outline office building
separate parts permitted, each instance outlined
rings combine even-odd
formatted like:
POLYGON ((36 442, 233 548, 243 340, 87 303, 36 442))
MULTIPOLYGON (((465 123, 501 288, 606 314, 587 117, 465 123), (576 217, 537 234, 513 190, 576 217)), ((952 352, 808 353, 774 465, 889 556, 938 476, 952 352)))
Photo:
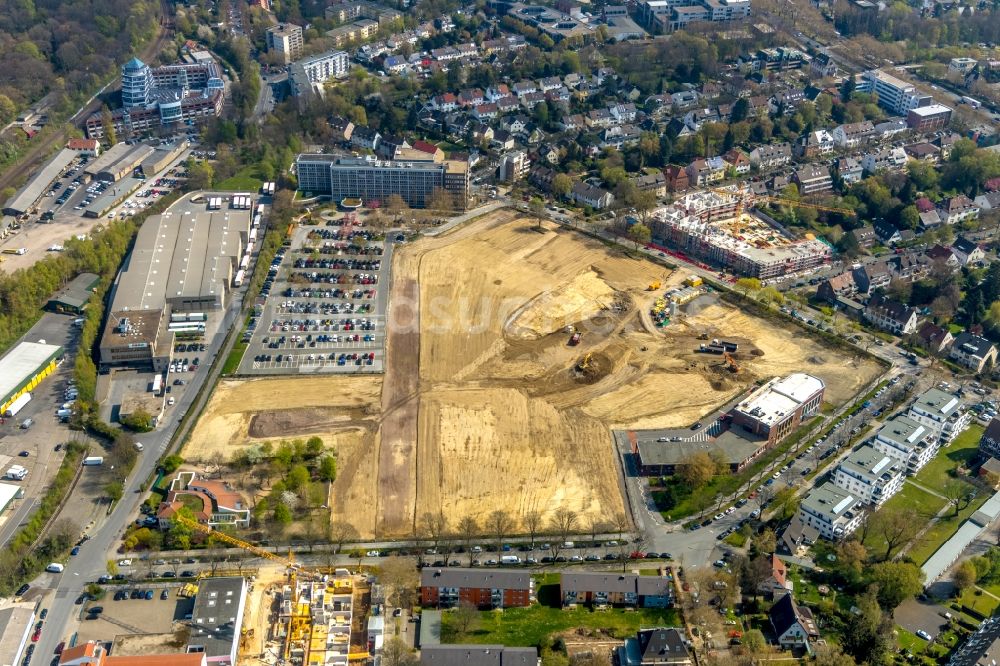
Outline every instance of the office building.
POLYGON ((863 516, 860 499, 832 483, 826 482, 816 487, 806 495, 801 502, 797 515, 802 523, 817 530, 820 536, 831 541, 837 541, 847 537, 857 529, 863 516))
POLYGON ((952 109, 946 106, 939 104, 929 104, 931 105, 910 109, 907 113, 906 122, 908 127, 913 130, 919 132, 930 132, 941 129, 947 126, 950 121, 952 113, 952 109))
MULTIPOLYGON (((223 109, 225 86, 220 67, 212 58, 201 58, 196 62, 151 68, 136 57, 122 66, 121 78, 123 107, 112 112, 111 123, 118 134, 144 133, 162 127, 173 128, 184 124, 191 125, 219 115, 223 109)), ((97 112, 88 117, 85 124, 88 137, 94 139, 104 138, 105 120, 103 113, 97 112)))
POLYGON ((234 666, 240 644, 242 625, 248 590, 246 578, 238 577, 203 577, 199 582, 190 624, 191 630, 188 638, 187 653, 204 653, 208 662, 216 666, 234 666))
POLYGON ((797 428, 800 424, 818 411, 822 403, 825 387, 824 382, 819 378, 802 373, 794 373, 786 377, 773 379, 754 391, 744 400, 740 402, 732 412, 733 425, 765 438, 771 447, 797 428))
POLYGON ((959 433, 967 427, 971 421, 971 412, 965 410, 965 406, 956 396, 936 388, 932 388, 917 397, 911 405, 907 416, 917 422, 926 426, 938 436, 942 444, 950 443, 959 433))
POLYGON ((933 101, 932 97, 918 92, 913 85, 880 70, 870 70, 862 73, 861 77, 856 86, 858 92, 873 93, 878 96, 878 104, 893 114, 906 115, 910 110, 931 105, 933 101))
POLYGON ((408 206, 415 208, 428 208, 437 189, 452 195, 454 208, 465 209, 469 195, 469 171, 467 162, 447 160, 436 162, 431 160, 417 161, 379 160, 371 156, 352 158, 318 154, 301 154, 297 160, 299 190, 329 197, 334 201, 350 198, 360 198, 363 202, 376 201, 384 203, 393 193, 401 196, 408 206))
POLYGON ((907 467, 898 459, 866 444, 853 452, 839 464, 834 473, 833 482, 839 487, 857 497, 866 505, 878 507, 901 489, 907 467))
POLYGON ((304 42, 302 27, 294 24, 287 24, 283 23, 268 28, 266 32, 266 42, 267 50, 281 54, 284 63, 287 64, 301 57, 304 42))

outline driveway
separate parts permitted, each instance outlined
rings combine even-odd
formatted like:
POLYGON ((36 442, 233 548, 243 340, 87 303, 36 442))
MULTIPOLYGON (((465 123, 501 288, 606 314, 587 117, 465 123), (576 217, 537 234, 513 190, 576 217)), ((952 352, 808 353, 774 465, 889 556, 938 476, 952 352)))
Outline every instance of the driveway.
POLYGON ((947 623, 942 614, 948 611, 944 606, 928 601, 921 601, 915 598, 908 598, 895 610, 894 617, 897 623, 905 629, 913 633, 922 630, 927 632, 932 638, 937 637, 942 627, 947 623))

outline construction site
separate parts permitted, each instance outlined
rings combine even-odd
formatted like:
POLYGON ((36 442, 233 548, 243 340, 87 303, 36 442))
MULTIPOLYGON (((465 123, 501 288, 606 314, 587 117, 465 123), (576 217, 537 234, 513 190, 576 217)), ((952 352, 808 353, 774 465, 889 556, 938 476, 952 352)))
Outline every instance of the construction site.
POLYGON ((187 459, 226 460, 242 446, 270 439, 318 435, 337 450, 338 474, 330 492, 333 519, 352 523, 363 537, 388 538, 413 534, 423 513, 442 511, 452 526, 468 515, 481 520, 494 509, 508 510, 515 518, 536 510, 547 518, 560 507, 577 512, 583 525, 589 520, 612 521, 623 514, 621 479, 610 430, 685 427, 756 383, 802 370, 823 379, 827 403, 842 404, 879 373, 879 366, 869 358, 833 347, 776 318, 760 318, 702 284, 697 277, 641 259, 565 228, 521 217, 516 211, 498 210, 439 236, 409 243, 394 256, 388 316, 385 376, 284 378, 221 382, 182 453, 187 459), (722 353, 704 352, 718 338, 722 353))

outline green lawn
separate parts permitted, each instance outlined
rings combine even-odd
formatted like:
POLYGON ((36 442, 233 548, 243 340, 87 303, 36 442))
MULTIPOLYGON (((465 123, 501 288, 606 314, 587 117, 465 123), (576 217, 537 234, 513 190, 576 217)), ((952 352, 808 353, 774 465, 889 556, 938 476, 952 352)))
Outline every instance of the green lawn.
POLYGON ((486 644, 499 644, 524 647, 541 646, 550 635, 569 629, 584 627, 603 630, 620 639, 633 635, 640 627, 665 626, 678 626, 680 621, 678 612, 673 609, 652 609, 593 611, 586 609, 564 610, 536 604, 526 608, 515 608, 502 611, 482 611, 466 634, 459 633, 454 623, 454 613, 444 612, 442 618, 442 636, 444 642, 456 642, 486 644))
POLYGON ((240 341, 235 343, 224 363, 221 370, 222 375, 232 374, 235 373, 249 344, 240 341))
POLYGON ((264 181, 262 179, 256 178, 248 174, 237 174, 214 185, 212 189, 223 191, 250 192, 252 193, 258 191, 264 181))
POLYGON ((203 511, 205 507, 204 502, 201 498, 195 495, 185 493, 178 496, 178 497, 184 506, 188 508, 194 513, 198 513, 203 511))
POLYGON ((917 482, 929 488, 939 488, 952 478, 948 473, 958 466, 967 463, 977 456, 979 441, 985 428, 978 424, 973 424, 959 435, 947 448, 943 448, 924 468, 919 471, 915 478, 917 482))
POLYGON ((945 517, 934 524, 923 536, 920 543, 911 548, 908 554, 916 563, 922 564, 943 544, 949 539, 968 518, 984 504, 989 497, 985 495, 978 496, 955 517, 953 509, 949 509, 945 517))
MULTIPOLYGON (((908 483, 904 483, 902 490, 885 502, 881 510, 890 510, 894 509, 912 511, 915 519, 924 525, 945 506, 946 501, 908 483)), ((865 544, 872 554, 883 555, 886 547, 885 538, 874 529, 869 534, 865 544)), ((919 564, 923 561, 915 559, 919 564)))
MULTIPOLYGON (((958 601, 959 604, 988 617, 992 616, 1000 605, 1000 600, 989 595, 980 592, 974 588, 964 591, 958 601)), ((994 594, 998 594, 997 585, 983 587, 994 594)), ((969 616, 962 615, 973 622, 979 622, 969 616)))

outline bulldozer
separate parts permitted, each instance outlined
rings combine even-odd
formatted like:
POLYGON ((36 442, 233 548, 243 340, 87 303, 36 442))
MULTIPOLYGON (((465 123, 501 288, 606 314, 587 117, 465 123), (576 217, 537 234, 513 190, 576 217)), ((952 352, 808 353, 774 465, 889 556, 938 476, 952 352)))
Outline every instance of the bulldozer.
POLYGON ((732 355, 728 352, 724 352, 723 357, 726 364, 727 369, 734 373, 738 373, 740 370, 739 366, 732 355))
POLYGON ((662 284, 661 280, 655 280, 649 284, 647 290, 650 291, 655 291, 661 288, 662 284))

